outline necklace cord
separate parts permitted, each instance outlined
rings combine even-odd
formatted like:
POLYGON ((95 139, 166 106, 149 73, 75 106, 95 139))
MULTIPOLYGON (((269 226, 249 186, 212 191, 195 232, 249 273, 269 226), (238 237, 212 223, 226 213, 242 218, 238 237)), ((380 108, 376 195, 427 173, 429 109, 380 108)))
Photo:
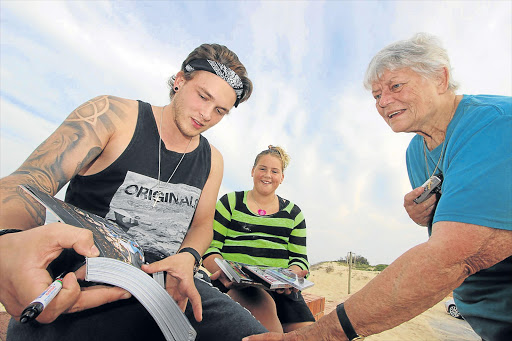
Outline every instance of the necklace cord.
MULTIPOLYGON (((261 205, 258 203, 254 197, 252 190, 249 193, 253 201, 257 206, 259 208, 258 213, 259 215, 266 215, 266 210, 262 209, 261 205), (261 210, 264 213, 262 214, 260 213, 261 210)), ((274 197, 271 204, 273 204, 273 203, 277 197, 274 193, 274 197)))
POLYGON ((429 177, 429 172, 430 174, 428 163, 426 151, 426 142, 424 136, 423 139, 423 148, 425 161, 426 169, 426 173, 427 179, 431 178, 435 173, 437 170, 440 164, 440 162, 444 155, 446 145, 445 145, 447 138, 448 127, 454 116, 457 108, 457 96, 455 96, 451 115, 447 125, 442 147, 440 155, 435 168, 431 175, 429 177))
MULTIPOLYGON (((157 182, 154 186, 150 188, 151 190, 156 187, 160 187, 161 181, 161 155, 162 143, 163 121, 163 113, 166 106, 164 106, 161 111, 160 120, 159 142, 158 155, 158 173, 157 182)), ((183 153, 177 165, 168 179, 164 184, 168 184, 182 162, 186 154, 191 143, 193 137, 191 137, 184 152, 183 153)), ((155 203, 154 201, 153 208, 159 200, 159 196, 153 194, 155 203)))
POLYGON ((429 177, 429 169, 426 151, 426 143, 424 137, 423 140, 423 148, 425 160, 426 169, 426 173, 427 179, 433 176, 437 170, 439 166, 440 162, 443 157, 445 149, 446 135, 442 146, 442 147, 440 155, 435 168, 431 175, 429 177))

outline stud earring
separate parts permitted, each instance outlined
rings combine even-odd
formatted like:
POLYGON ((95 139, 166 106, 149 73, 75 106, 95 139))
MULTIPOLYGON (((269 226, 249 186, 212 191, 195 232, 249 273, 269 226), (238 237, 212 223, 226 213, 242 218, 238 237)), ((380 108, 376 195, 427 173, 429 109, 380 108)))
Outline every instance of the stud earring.
POLYGON ((176 86, 174 88, 175 93, 176 92, 180 89, 176 86))

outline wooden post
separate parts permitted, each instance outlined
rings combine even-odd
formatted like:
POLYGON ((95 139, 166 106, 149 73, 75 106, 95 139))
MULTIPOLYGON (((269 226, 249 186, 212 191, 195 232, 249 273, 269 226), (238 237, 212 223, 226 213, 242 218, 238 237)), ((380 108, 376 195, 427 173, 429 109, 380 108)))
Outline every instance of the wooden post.
POLYGON ((349 268, 348 279, 348 294, 352 293, 351 292, 351 275, 352 257, 352 252, 349 252, 347 258, 349 268))

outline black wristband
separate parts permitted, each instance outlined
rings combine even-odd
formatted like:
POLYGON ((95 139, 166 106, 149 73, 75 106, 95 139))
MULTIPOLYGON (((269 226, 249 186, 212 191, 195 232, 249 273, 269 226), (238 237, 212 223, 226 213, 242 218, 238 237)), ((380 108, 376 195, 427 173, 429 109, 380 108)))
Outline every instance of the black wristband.
POLYGON ((18 229, 1 229, 0 232, 0 236, 7 234, 12 233, 22 232, 22 230, 18 229))
POLYGON ((195 274, 199 268, 199 267, 201 264, 201 257, 199 253, 194 249, 190 247, 186 247, 179 250, 178 253, 187 252, 193 255, 195 259, 195 263, 194 272, 195 274))
POLYGON ((344 303, 340 303, 336 308, 337 315, 341 326, 345 334, 350 341, 355 340, 362 340, 363 338, 357 334, 352 325, 348 317, 344 308, 344 303))

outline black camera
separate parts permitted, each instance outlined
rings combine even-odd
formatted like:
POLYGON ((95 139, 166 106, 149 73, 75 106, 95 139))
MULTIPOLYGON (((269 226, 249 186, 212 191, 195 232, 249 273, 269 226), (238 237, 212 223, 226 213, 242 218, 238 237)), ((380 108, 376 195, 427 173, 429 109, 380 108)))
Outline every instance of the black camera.
POLYGON ((417 204, 421 203, 426 200, 432 195, 436 193, 441 193, 441 186, 443 179, 443 178, 442 174, 436 174, 438 175, 433 175, 421 186, 424 187, 424 192, 413 201, 417 204))

